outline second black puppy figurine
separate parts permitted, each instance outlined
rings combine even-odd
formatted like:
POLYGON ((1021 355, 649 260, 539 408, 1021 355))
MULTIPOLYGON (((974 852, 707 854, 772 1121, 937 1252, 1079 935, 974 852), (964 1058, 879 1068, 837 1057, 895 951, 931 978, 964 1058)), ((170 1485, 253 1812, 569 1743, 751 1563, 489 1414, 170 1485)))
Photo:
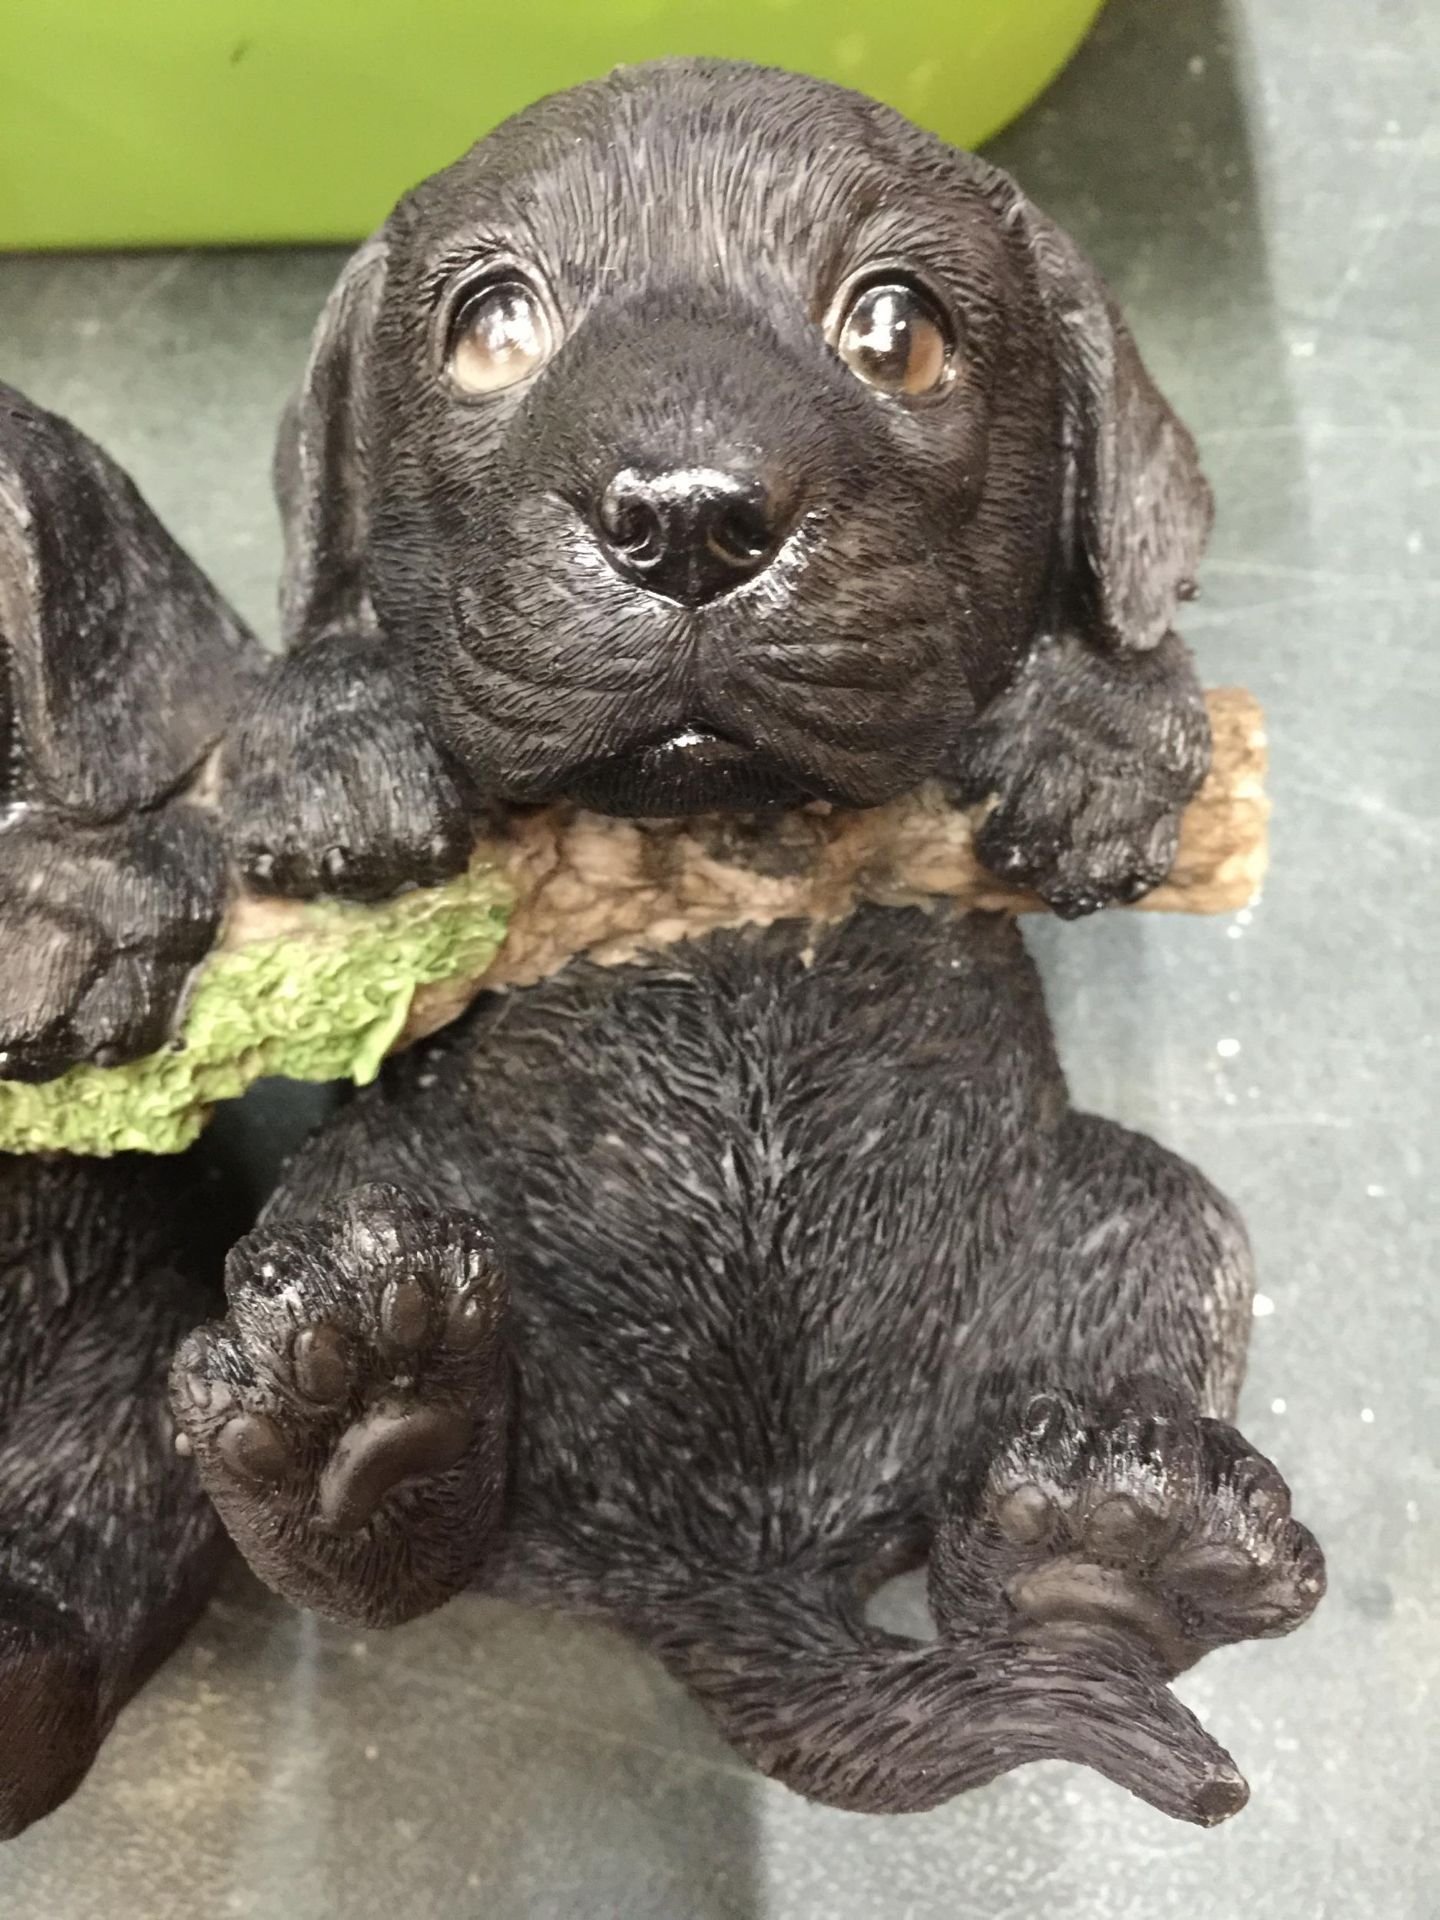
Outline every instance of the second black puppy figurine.
MULTIPOLYGON (((299 1158, 263 1226, 231 1258, 229 1318, 187 1343, 174 1372, 175 1410, 227 1526, 276 1589, 346 1621, 400 1621, 471 1585, 606 1616, 654 1647, 756 1765, 816 1798, 853 1809, 913 1810, 1045 1755, 1088 1762, 1177 1816, 1212 1823, 1242 1804, 1243 1780, 1165 1683, 1211 1647, 1297 1625, 1322 1592, 1323 1566, 1275 1471, 1232 1426, 1253 1284, 1243 1230, 1198 1173, 1148 1141, 1070 1110, 1039 993, 1013 922, 934 908, 711 936, 609 971, 587 963, 476 1009, 464 1027, 397 1063, 299 1158), (940 1639, 923 1646, 866 1625, 865 1595, 896 1568, 925 1561, 940 1639)), ((326 315, 281 456, 292 651, 232 740, 228 807, 253 879, 281 889, 380 892, 459 862, 472 806, 565 797, 622 814, 881 801, 930 777, 995 803, 981 848, 1066 912, 1136 895, 1167 868, 1179 810, 1206 766, 1205 717, 1171 618, 1196 566, 1210 511, 1189 438, 1157 394, 1095 274, 1003 176, 855 96, 790 76, 688 61, 624 74, 532 108, 408 198, 348 269, 326 315)))
MULTIPOLYGON (((216 818, 186 796, 260 659, 257 644, 151 513, 126 475, 74 426, 0 386, 0 1077, 49 1078, 79 1060, 129 1057, 165 1041, 192 969, 212 946, 225 902, 225 864, 216 818)), ((164 1390, 178 1339, 217 1306, 225 1246, 253 1215, 218 1161, 195 1152, 178 1161, 0 1157, 0 1838, 17 1833, 72 1793, 124 1703, 190 1628, 229 1550, 191 1464, 176 1455, 164 1390)))
POLYGON ((1208 764, 1208 726, 1188 657, 1170 623, 1191 585, 1212 512, 1191 439, 1154 386, 1105 287, 1067 238, 997 169, 944 145, 868 99, 802 77, 703 61, 632 70, 533 106, 408 196, 348 265, 323 317, 277 461, 287 540, 287 658, 230 739, 228 808, 243 866, 262 889, 380 895, 463 864, 475 807, 565 797, 628 816, 824 801, 863 807, 937 777, 963 799, 999 795, 979 838, 982 857, 1068 914, 1139 896, 1169 869, 1179 814, 1208 764))

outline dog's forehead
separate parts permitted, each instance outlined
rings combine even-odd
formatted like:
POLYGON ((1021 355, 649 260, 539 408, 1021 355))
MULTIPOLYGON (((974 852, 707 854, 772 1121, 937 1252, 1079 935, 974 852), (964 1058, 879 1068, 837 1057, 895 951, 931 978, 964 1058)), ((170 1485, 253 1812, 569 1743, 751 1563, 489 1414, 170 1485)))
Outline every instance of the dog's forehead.
POLYGON ((718 62, 669 62, 628 70, 538 103, 510 120, 410 196, 402 207, 416 268, 474 242, 509 245, 538 255, 560 271, 641 278, 658 267, 722 266, 737 247, 788 260, 814 258, 863 226, 892 231, 902 246, 907 230, 933 232, 938 215, 958 225, 981 204, 964 157, 863 96, 803 76, 718 62))

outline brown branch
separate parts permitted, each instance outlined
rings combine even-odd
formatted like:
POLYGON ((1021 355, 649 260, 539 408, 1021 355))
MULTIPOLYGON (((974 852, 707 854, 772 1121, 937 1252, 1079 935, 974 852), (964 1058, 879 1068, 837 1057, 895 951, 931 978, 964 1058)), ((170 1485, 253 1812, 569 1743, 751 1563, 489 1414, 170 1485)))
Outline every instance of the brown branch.
MULTIPOLYGON (((756 825, 715 817, 640 825, 560 808, 515 818, 504 834, 482 844, 477 854, 509 869, 519 895, 504 946, 483 980, 447 982, 418 989, 404 1040, 412 1040, 455 1017, 480 988, 527 984, 547 976, 581 951, 604 964, 714 929, 796 917, 832 922, 864 900, 901 906, 941 896, 977 908, 1022 912, 1044 909, 1036 896, 1008 885, 979 865, 973 849, 973 817, 929 791, 866 812, 806 811, 756 825)), ((1141 910, 1221 913, 1243 907, 1259 890, 1266 862, 1265 730, 1259 706, 1244 689, 1221 689, 1207 695, 1215 745, 1211 775, 1185 815, 1178 858, 1168 880, 1138 904, 1141 910)))

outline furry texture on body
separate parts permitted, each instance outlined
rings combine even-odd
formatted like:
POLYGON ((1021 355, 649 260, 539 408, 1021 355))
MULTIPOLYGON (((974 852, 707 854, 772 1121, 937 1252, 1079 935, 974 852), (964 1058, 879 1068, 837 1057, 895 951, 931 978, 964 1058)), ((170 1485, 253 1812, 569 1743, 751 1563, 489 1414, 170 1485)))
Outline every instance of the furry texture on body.
POLYGON ((218 1304, 224 1248, 245 1222, 224 1182, 194 1156, 168 1163, 127 1157, 105 1162, 0 1157, 0 1730, 0 1837, 9 1837, 67 1797, 80 1782, 118 1710, 191 1626, 228 1554, 224 1534, 189 1460, 177 1454, 165 1396, 166 1371, 177 1340, 218 1304))
POLYGON ((1070 1110, 1036 982, 1012 922, 994 916, 867 908, 821 938, 797 923, 707 938, 614 970, 576 963, 545 984, 482 1003, 465 1024, 401 1059, 298 1157, 260 1229, 231 1256, 228 1320, 197 1335, 176 1361, 174 1406, 228 1527, 264 1577, 299 1603, 371 1625, 411 1616, 467 1584, 606 1616, 657 1650, 755 1764, 812 1796, 849 1808, 913 1811, 1045 1754, 1088 1762, 1180 1817, 1209 1822, 1243 1803, 1244 1782, 1164 1684, 1212 1645, 1294 1626, 1320 1596, 1323 1567, 1275 1472, 1228 1426, 1243 1365, 1252 1274, 1242 1228, 1196 1171, 1141 1137, 1070 1110), (864 1624, 863 1598, 890 1570, 927 1559, 938 1643, 901 1643, 864 1624))
POLYGON ((1190 437, 1156 388, 1096 271, 1004 174, 856 94, 803 77, 723 62, 681 59, 628 70, 533 105, 406 197, 347 267, 324 313, 276 458, 286 537, 286 659, 228 738, 224 802, 239 861, 258 889, 373 897, 459 869, 477 809, 565 798, 629 817, 830 802, 873 806, 935 777, 968 799, 998 798, 978 843, 983 858, 1069 915, 1139 896, 1169 869, 1180 811, 1205 774, 1210 737, 1189 657, 1171 629, 1206 539, 1212 507, 1190 437), (842 356, 845 317, 866 288, 910 303, 897 354, 928 316, 945 343, 944 370, 919 395, 877 386, 842 356), (489 289, 529 314, 523 376, 467 388, 455 358, 489 289))

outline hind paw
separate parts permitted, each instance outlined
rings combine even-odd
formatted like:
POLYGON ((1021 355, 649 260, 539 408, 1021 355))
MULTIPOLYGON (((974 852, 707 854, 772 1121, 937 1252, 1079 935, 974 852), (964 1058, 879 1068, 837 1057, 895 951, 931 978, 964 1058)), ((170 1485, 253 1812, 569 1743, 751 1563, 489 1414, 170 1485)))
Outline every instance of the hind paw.
POLYGON ((504 1286, 488 1237, 476 1221, 420 1207, 396 1189, 371 1185, 306 1224, 258 1230, 232 1253, 226 1284, 231 1309, 225 1321, 198 1331, 181 1348, 172 1373, 172 1398, 182 1437, 231 1533, 263 1578, 296 1602, 339 1617, 376 1624, 406 1617, 439 1603, 473 1578, 496 1521, 503 1476, 507 1384, 503 1345, 504 1286))
POLYGON ((1291 1517, 1288 1489, 1276 1469, 1230 1426, 1198 1415, 1181 1397, 1143 1385, 1122 1388, 1099 1408, 1089 1409, 1065 1394, 1045 1394, 1032 1401, 1020 1429, 969 1492, 951 1548, 951 1586, 968 1588, 967 1605, 999 1607, 1011 1628, 1030 1637, 1116 1636, 1145 1645, 1168 1674, 1178 1673, 1216 1645, 1289 1632, 1309 1617, 1326 1587, 1323 1558, 1311 1534, 1291 1517))

